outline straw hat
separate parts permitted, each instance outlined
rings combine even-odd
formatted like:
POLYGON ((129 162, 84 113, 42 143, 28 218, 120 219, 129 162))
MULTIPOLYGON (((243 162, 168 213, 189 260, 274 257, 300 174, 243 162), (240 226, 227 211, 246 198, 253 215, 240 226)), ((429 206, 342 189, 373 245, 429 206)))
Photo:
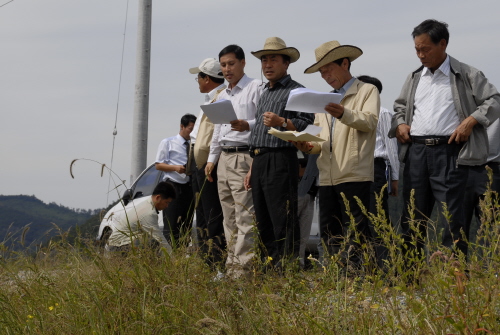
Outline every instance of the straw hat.
POLYGON ((332 41, 324 43, 315 49, 316 63, 306 69, 303 73, 312 73, 316 72, 323 66, 336 60, 344 58, 348 58, 351 62, 358 58, 363 53, 361 49, 355 46, 347 45, 342 45, 337 41, 332 41))
POLYGON ((290 62, 292 63, 298 60, 300 56, 299 52, 296 48, 290 47, 286 47, 285 42, 281 38, 277 37, 271 37, 266 39, 263 49, 255 52, 251 52, 254 56, 260 59, 265 55, 276 54, 285 55, 290 57, 290 62))

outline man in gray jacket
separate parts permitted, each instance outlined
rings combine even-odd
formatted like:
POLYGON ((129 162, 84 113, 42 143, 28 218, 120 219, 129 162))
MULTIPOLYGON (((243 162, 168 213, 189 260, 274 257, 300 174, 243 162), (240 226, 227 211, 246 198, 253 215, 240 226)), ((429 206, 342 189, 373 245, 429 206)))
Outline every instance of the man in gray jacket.
POLYGON ((467 242, 462 239, 462 231, 465 227, 463 208, 463 199, 469 166, 485 164, 488 156, 488 140, 486 128, 499 117, 500 107, 500 96, 497 90, 480 71, 447 55, 446 50, 449 39, 448 24, 434 20, 426 20, 413 29, 412 34, 417 55, 422 63, 421 67, 409 75, 394 106, 395 111, 389 136, 396 137, 400 143, 399 158, 405 164, 403 180, 403 195, 405 202, 402 220, 402 228, 409 252, 416 247, 409 242, 417 236, 417 252, 423 253, 424 241, 426 234, 426 220, 430 217, 435 201, 440 202, 439 221, 444 227, 442 245, 467 254, 467 242), (411 189, 415 192, 415 201, 414 222, 420 234, 410 227, 410 216, 407 206, 410 200, 411 189), (446 203, 450 217, 444 217, 441 203, 446 203))

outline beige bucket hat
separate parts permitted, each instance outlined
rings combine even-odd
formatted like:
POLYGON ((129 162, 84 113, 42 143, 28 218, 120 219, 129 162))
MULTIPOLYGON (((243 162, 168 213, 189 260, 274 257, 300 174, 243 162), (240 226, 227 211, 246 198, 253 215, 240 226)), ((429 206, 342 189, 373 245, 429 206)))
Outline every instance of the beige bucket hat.
POLYGON ((256 51, 251 53, 260 60, 262 56, 272 54, 277 54, 286 55, 290 57, 290 62, 292 63, 297 61, 300 57, 299 51, 295 48, 291 47, 287 47, 285 43, 281 38, 277 37, 270 37, 266 39, 263 50, 256 51))
POLYGON ((336 60, 343 58, 348 58, 351 62, 353 61, 363 54, 362 50, 356 46, 348 45, 342 45, 337 41, 333 40, 325 43, 321 45, 315 49, 316 63, 306 69, 303 73, 312 73, 316 72, 323 66, 336 60))

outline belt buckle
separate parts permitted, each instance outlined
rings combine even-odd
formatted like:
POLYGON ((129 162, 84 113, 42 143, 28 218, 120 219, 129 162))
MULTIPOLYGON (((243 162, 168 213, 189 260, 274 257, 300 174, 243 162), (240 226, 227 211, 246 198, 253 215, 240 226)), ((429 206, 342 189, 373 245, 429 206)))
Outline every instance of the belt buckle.
POLYGON ((425 145, 427 145, 428 146, 437 144, 437 140, 433 138, 429 138, 431 139, 425 139, 425 145))
POLYGON ((260 151, 259 149, 254 149, 254 155, 259 155, 260 151))

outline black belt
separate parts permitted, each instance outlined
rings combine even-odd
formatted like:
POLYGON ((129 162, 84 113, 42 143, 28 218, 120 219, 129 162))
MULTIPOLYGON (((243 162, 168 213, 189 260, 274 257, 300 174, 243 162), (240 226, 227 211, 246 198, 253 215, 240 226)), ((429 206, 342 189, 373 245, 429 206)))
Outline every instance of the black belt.
POLYGON ((223 152, 229 153, 238 152, 244 152, 249 151, 249 146, 225 146, 227 147, 222 146, 221 148, 223 152))
POLYGON ((254 148, 250 151, 250 155, 253 157, 267 153, 272 152, 282 151, 287 150, 297 150, 293 147, 281 147, 277 148, 267 147, 264 147, 260 148, 254 148))
POLYGON ((434 145, 447 144, 450 138, 450 136, 412 136, 411 139, 413 143, 425 144, 426 145, 430 146, 434 145))

